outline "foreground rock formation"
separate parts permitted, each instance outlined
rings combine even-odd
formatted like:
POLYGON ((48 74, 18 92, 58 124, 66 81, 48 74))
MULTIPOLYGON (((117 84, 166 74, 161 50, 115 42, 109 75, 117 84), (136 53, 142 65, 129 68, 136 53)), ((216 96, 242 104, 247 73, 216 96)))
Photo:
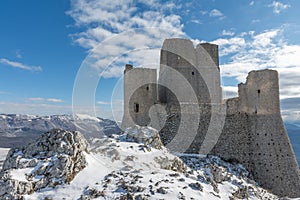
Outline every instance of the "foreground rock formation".
POLYGON ((87 152, 87 142, 79 132, 72 132, 60 130, 53 130, 44 134, 36 141, 22 148, 11 149, 8 154, 0 174, 0 195, 1 199, 18 199, 25 195, 31 194, 45 188, 54 188, 58 185, 70 183, 81 170, 86 167, 86 162, 84 154, 87 152))

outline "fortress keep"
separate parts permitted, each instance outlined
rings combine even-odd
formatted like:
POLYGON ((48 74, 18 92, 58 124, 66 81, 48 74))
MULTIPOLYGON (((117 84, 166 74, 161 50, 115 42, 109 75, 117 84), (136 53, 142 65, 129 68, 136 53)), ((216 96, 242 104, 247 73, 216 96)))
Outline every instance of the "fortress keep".
POLYGON ((159 130, 163 143, 173 151, 179 151, 183 149, 187 153, 207 153, 219 156, 225 160, 242 163, 249 171, 257 182, 263 187, 280 196, 300 197, 300 171, 285 128, 281 117, 280 109, 278 75, 277 71, 269 70, 252 71, 248 74, 247 81, 238 85, 238 97, 229 99, 223 100, 220 77, 218 46, 210 43, 198 44, 195 48, 191 41, 184 39, 166 39, 161 50, 159 78, 155 69, 137 68, 127 65, 124 73, 124 115, 122 123, 123 128, 129 127, 135 124, 142 126, 151 126, 159 130), (203 149, 209 143, 212 147, 203 149), (176 145, 172 144, 176 140, 176 145))

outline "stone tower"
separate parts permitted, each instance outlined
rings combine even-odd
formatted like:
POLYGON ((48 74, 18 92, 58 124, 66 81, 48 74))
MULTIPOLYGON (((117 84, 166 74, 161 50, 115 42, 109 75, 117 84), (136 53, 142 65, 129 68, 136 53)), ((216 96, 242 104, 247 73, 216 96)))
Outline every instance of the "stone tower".
POLYGON ((150 122, 149 114, 149 110, 157 101, 157 74, 156 69, 139 68, 135 68, 131 65, 127 64, 124 73, 124 114, 122 124, 122 128, 126 128, 135 124, 142 126, 147 126, 150 122))
POLYGON ((251 71, 248 76, 245 84, 239 84, 239 97, 227 100, 227 114, 222 134, 211 154, 217 155, 226 160, 232 160, 243 164, 250 172, 258 183, 265 188, 280 196, 300 197, 300 173, 299 168, 280 114, 279 88, 278 79, 278 75, 277 71, 271 70, 263 70, 259 71, 251 71))
MULTIPOLYGON (((179 97, 182 92, 182 83, 177 78, 170 76, 172 70, 175 70, 186 79, 194 91, 197 97, 197 102, 193 103, 221 103, 221 98, 220 75, 218 59, 218 46, 216 45, 206 43, 202 44, 198 44, 195 49, 192 41, 185 39, 166 39, 164 42, 161 50, 160 65, 159 84, 164 85, 172 85, 177 88, 176 92, 179 97)), ((167 88, 163 87, 159 87, 159 101, 162 103, 171 103, 173 100, 167 88)))
POLYGON ((180 146, 187 153, 199 153, 210 133, 215 133, 208 130, 220 130, 220 137, 209 137, 208 143, 212 143, 216 145, 210 150, 209 154, 217 155, 226 160, 241 163, 245 166, 259 184, 279 196, 300 197, 300 173, 298 165, 281 117, 280 108, 278 76, 277 71, 269 70, 251 71, 248 75, 246 83, 238 85, 239 92, 238 97, 226 100, 225 114, 221 113, 223 104, 220 80, 220 75, 218 51, 218 46, 206 43, 198 44, 195 48, 191 41, 184 39, 166 39, 161 51, 159 78, 157 82, 156 69, 148 69, 134 68, 130 65, 126 65, 124 77, 124 115, 122 125, 122 129, 136 124, 143 126, 153 125, 152 121, 149 116, 149 110, 154 106, 156 121, 164 124, 158 126, 163 143, 168 147, 180 146), (173 142, 176 137, 174 145, 168 145, 173 142), (165 120, 161 118, 167 116, 165 120))

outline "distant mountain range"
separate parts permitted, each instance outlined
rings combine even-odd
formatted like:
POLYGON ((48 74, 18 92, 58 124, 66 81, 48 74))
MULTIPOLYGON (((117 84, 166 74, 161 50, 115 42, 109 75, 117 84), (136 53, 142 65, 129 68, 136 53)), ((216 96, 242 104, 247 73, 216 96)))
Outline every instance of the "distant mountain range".
POLYGON ((293 124, 285 123, 285 126, 287 130, 291 142, 296 156, 297 158, 298 164, 300 167, 300 126, 296 124, 293 124))
POLYGON ((31 141, 35 140, 40 134, 44 133, 53 129, 62 129, 70 131, 74 131, 77 130, 84 134, 87 139, 94 136, 98 137, 102 135, 109 135, 119 133, 120 129, 114 121, 107 119, 97 118, 86 115, 78 115, 74 116, 68 115, 37 116, 29 115, 6 114, 0 114, 0 148, 9 148, 18 146, 22 146, 26 144, 31 141))
MULTIPOLYGON (((29 115, 7 114, 0 114, 0 148, 9 148, 18 146, 22 146, 27 143, 37 138, 40 134, 48 131, 52 129, 62 129, 66 130, 71 131, 77 130, 84 134, 86 138, 94 137, 94 136, 98 137, 102 135, 109 135, 117 133, 121 131, 115 122, 111 120, 107 119, 97 118, 86 115, 78 115, 74 116, 68 115, 37 116, 29 115)), ((296 124, 284 123, 288 133, 300 167, 300 125, 296 124)))

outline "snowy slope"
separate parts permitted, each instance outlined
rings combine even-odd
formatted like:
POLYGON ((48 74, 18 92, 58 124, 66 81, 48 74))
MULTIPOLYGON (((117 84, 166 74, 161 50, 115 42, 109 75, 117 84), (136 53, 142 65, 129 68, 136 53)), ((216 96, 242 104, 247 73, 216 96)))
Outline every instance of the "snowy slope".
MULTIPOLYGON (((138 127, 134 129, 129 129, 124 134, 101 138, 95 138, 91 141, 87 152, 83 152, 87 163, 86 167, 76 175, 74 179, 68 184, 57 185, 56 187, 47 187, 30 194, 24 195, 25 199, 135 199, 245 199, 278 199, 277 197, 257 186, 255 182, 248 178, 249 174, 241 165, 227 163, 216 157, 205 157, 197 155, 180 155, 180 157, 172 154, 165 148, 160 146, 153 142, 158 133, 155 134, 154 130, 138 127), (140 141, 147 141, 147 145, 136 142, 136 138, 131 136, 135 134, 141 137, 149 137, 150 140, 141 139, 140 141)), ((8 171, 11 177, 20 181, 26 181, 28 169, 15 169, 8 171)), ((51 155, 56 153, 52 151, 51 155)))

